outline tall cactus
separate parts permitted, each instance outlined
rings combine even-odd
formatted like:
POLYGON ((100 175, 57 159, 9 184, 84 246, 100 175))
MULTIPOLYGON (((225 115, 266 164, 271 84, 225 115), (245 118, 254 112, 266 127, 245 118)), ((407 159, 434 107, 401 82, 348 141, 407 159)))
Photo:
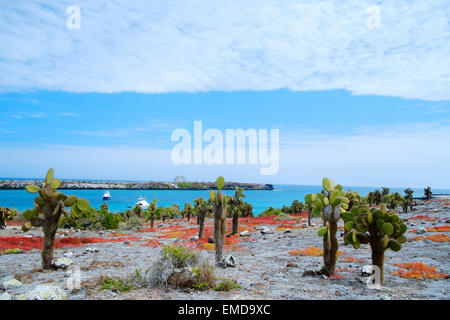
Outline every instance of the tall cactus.
POLYGON ((312 211, 313 215, 320 215, 323 222, 323 227, 318 230, 318 235, 323 237, 323 255, 324 265, 320 273, 330 276, 334 274, 337 258, 337 254, 339 246, 336 236, 337 230, 337 223, 341 215, 341 211, 348 208, 348 198, 346 198, 346 192, 342 190, 342 185, 336 185, 335 187, 333 180, 324 177, 322 183, 324 190, 320 193, 311 195, 311 203, 313 207, 312 211))
POLYGON ((395 210, 387 210, 386 206, 382 204, 380 209, 372 208, 370 209, 365 206, 354 207, 351 211, 342 213, 342 216, 345 222, 345 228, 348 232, 344 239, 345 243, 352 243, 354 248, 358 249, 361 243, 365 244, 370 243, 372 254, 372 264, 380 267, 380 282, 384 283, 384 252, 389 248, 395 251, 399 251, 404 243, 408 239, 403 235, 407 230, 407 226, 400 217, 396 214, 395 210))
POLYGON ((239 188, 235 185, 235 193, 234 198, 230 198, 230 202, 232 203, 231 209, 233 214, 232 219, 232 234, 236 234, 239 233, 239 219, 241 207, 242 203, 243 205, 243 200, 240 198, 245 198, 245 196, 243 192, 244 188, 239 188))
POLYGON ((68 196, 57 191, 60 184, 60 180, 54 178, 53 169, 49 169, 46 176, 43 188, 35 185, 27 185, 26 190, 31 193, 37 193, 40 195, 34 199, 34 209, 27 210, 22 214, 26 221, 22 224, 22 229, 25 233, 33 226, 42 228, 44 235, 43 249, 41 253, 43 269, 52 269, 53 250, 55 236, 60 218, 63 214, 67 220, 70 220, 70 214, 66 207, 72 207, 71 211, 78 214, 90 210, 90 205, 88 201, 74 196, 68 196))
POLYGON ((157 208, 157 203, 155 203, 159 200, 155 199, 150 203, 150 204, 148 208, 147 209, 148 213, 148 217, 146 221, 147 223, 149 219, 151 222, 151 228, 155 227, 154 226, 155 216, 157 208))
POLYGON ((308 194, 304 196, 305 204, 306 209, 307 207, 308 215, 308 226, 311 226, 312 212, 313 207, 312 203, 312 199, 315 198, 315 194, 313 198, 313 194, 308 194))
POLYGON ((426 186, 428 187, 424 188, 424 194, 426 198, 426 200, 430 200, 432 196, 431 186, 430 188, 430 186, 426 186))
POLYGON ((210 200, 213 206, 214 214, 214 231, 215 253, 215 261, 217 265, 224 266, 223 251, 223 247, 225 240, 226 215, 227 213, 227 196, 222 193, 222 189, 225 184, 225 179, 221 175, 216 181, 217 193, 211 190, 210 193, 210 200))
POLYGON ((197 217, 199 228, 198 238, 203 238, 204 236, 204 223, 205 219, 210 211, 211 211, 211 206, 207 203, 209 202, 202 199, 204 198, 199 198, 194 200, 194 209, 197 213, 197 217))
POLYGON ((6 222, 10 220, 13 220, 17 213, 17 210, 13 209, 6 208, 0 207, 0 229, 5 229, 6 227, 6 222))
POLYGON ((193 209, 191 203, 185 203, 184 209, 182 211, 183 217, 186 217, 188 222, 189 222, 191 217, 193 213, 193 209))

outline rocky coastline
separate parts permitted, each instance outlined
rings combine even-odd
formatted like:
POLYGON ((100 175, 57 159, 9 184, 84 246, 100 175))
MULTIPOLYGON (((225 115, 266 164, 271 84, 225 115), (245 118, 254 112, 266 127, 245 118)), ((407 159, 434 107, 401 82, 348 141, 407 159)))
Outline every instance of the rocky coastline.
MULTIPOLYGON (((134 182, 94 181, 72 180, 62 180, 59 189, 86 190, 205 190, 216 189, 215 182, 157 182, 153 181, 147 182, 134 182)), ((25 189, 25 185, 32 184, 41 185, 43 180, 0 180, 0 190, 8 190, 25 189)), ((224 185, 224 190, 234 190, 235 186, 241 187, 245 190, 273 190, 273 184, 240 183, 238 182, 229 182, 224 185)))

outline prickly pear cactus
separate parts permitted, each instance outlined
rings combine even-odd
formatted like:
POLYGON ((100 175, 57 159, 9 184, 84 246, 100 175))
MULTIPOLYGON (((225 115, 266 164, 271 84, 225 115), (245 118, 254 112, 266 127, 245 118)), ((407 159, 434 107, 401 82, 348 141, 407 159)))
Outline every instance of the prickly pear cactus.
POLYGON ((387 210, 386 206, 382 204, 380 209, 374 208, 369 209, 365 206, 359 206, 355 207, 349 212, 341 213, 346 225, 344 227, 347 232, 344 238, 345 243, 351 243, 355 249, 359 248, 361 244, 370 244, 372 251, 372 264, 380 268, 381 283, 384 283, 384 252, 388 249, 395 251, 401 250, 403 244, 407 239, 404 234, 407 230, 407 226, 397 214, 395 210, 387 210))
POLYGON ((60 180, 54 178, 53 169, 49 169, 42 187, 34 185, 27 185, 26 190, 31 193, 37 193, 39 196, 34 199, 34 209, 26 210, 23 214, 25 221, 22 226, 22 231, 27 232, 33 226, 42 228, 44 235, 43 249, 41 254, 42 258, 42 265, 43 269, 52 269, 52 264, 54 240, 60 218, 63 214, 67 220, 71 219, 70 214, 67 208, 71 207, 72 213, 79 215, 86 211, 90 210, 90 204, 87 200, 79 198, 75 196, 68 196, 56 190, 60 185, 60 180))
POLYGON ((198 236, 199 238, 203 238, 204 234, 204 223, 205 219, 208 214, 212 209, 208 202, 208 201, 203 200, 203 198, 199 198, 194 200, 194 209, 196 213, 199 227, 199 231, 198 236))
POLYGON ((323 222, 323 227, 319 229, 318 234, 319 236, 323 237, 323 243, 324 253, 323 257, 324 261, 324 266, 320 272, 330 277, 334 273, 337 259, 337 253, 339 246, 336 238, 337 228, 337 223, 341 216, 341 212, 345 211, 348 207, 349 200, 346 196, 346 192, 342 190, 342 185, 334 185, 334 181, 324 177, 322 183, 323 187, 323 191, 317 194, 313 194, 306 199, 311 205, 312 207, 312 214, 321 217, 323 222))
POLYGON ((239 218, 240 214, 241 206, 243 202, 242 198, 246 198, 243 192, 244 190, 243 188, 239 188, 235 185, 235 194, 234 198, 230 198, 231 207, 232 209, 231 210, 233 214, 232 219, 232 234, 236 234, 239 233, 239 218))
POLYGON ((146 221, 150 220, 151 222, 151 228, 155 227, 154 226, 155 216, 157 208, 157 203, 155 203, 159 200, 155 199, 150 203, 150 204, 147 210, 147 219, 146 221))
POLYGON ((6 227, 6 222, 12 220, 13 220, 17 213, 17 211, 18 210, 1 207, 0 208, 0 229, 5 229, 6 227))
POLYGON ((194 212, 194 210, 191 204, 192 203, 185 203, 184 210, 183 208, 182 213, 183 217, 186 217, 188 222, 190 221, 190 219, 194 212))
POLYGON ((222 189, 225 184, 225 179, 221 176, 216 179, 216 185, 218 190, 217 193, 211 190, 210 193, 210 203, 212 204, 214 212, 214 231, 215 253, 215 260, 216 264, 220 266, 224 266, 223 251, 223 247, 225 240, 225 229, 227 206, 227 196, 222 193, 222 189))

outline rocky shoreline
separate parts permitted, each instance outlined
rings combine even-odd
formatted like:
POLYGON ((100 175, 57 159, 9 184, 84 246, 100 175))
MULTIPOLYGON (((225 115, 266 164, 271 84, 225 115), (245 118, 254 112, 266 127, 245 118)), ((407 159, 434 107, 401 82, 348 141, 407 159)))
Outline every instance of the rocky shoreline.
MULTIPOLYGON (((62 180, 59 189, 86 190, 205 190, 216 189, 215 182, 157 182, 153 181, 147 182, 131 182, 95 181, 69 180, 62 180)), ((8 190, 25 189, 25 185, 32 184, 41 185, 43 180, 0 180, 0 190, 8 190)), ((273 184, 240 183, 238 182, 229 182, 224 185, 224 190, 234 190, 236 186, 244 188, 244 190, 273 190, 273 184)))

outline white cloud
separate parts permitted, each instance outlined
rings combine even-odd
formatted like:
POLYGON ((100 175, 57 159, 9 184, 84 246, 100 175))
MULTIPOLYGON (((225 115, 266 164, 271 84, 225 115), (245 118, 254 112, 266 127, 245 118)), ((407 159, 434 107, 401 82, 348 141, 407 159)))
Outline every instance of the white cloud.
POLYGON ((239 1, 150 1, 141 0, 127 1, 111 0, 107 2, 89 1, 76 1, 81 10, 81 30, 69 30, 66 26, 66 9, 73 1, 39 1, 23 2, 12 1, 2 4, 0 11, 0 74, 9 76, 0 78, 0 91, 57 90, 80 92, 116 92, 129 91, 151 93, 183 91, 190 92, 216 90, 224 91, 241 90, 271 90, 281 88, 296 90, 314 90, 345 89, 357 94, 373 94, 432 100, 450 100, 450 45, 450 9, 446 0, 426 1, 377 1, 381 9, 381 25, 379 29, 367 29, 366 22, 369 17, 366 10, 373 1, 276 1, 243 0, 239 1))

